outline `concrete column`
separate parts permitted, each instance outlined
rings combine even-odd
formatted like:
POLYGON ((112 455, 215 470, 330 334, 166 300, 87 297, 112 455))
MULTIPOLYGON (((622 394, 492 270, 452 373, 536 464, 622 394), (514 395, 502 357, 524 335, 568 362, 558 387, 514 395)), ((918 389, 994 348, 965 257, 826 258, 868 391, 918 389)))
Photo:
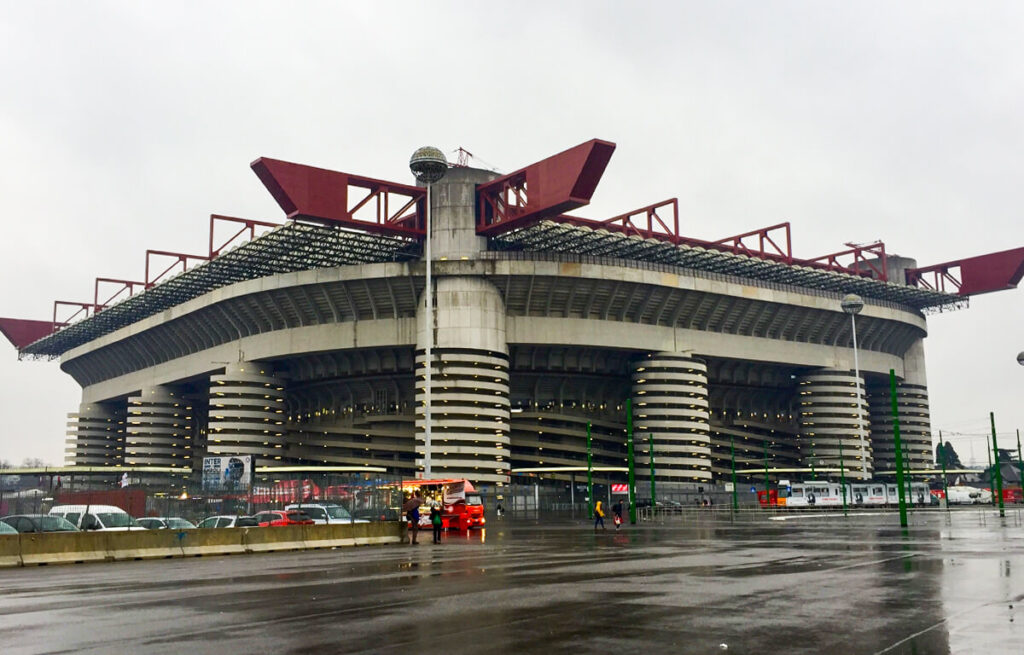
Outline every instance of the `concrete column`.
POLYGON ((645 446, 649 434, 653 434, 656 481, 677 482, 711 481, 710 459, 709 414, 707 368, 703 362, 681 353, 659 352, 651 354, 635 363, 632 374, 635 436, 636 468, 640 472, 649 470, 650 462, 645 446))
POLYGON ((440 260, 474 259, 477 253, 486 250, 486 238, 476 234, 476 185, 489 181, 498 176, 494 173, 473 168, 450 168, 444 178, 431 186, 431 237, 432 259, 440 260))
POLYGON ((129 397, 125 449, 125 460, 127 465, 171 467, 192 467, 192 428, 193 420, 192 407, 184 400, 180 389, 165 384, 144 388, 138 395, 129 397))
MULTIPOLYGON (((840 442, 842 447, 847 479, 870 479, 874 470, 867 396, 862 379, 849 370, 822 369, 798 378, 800 442, 802 466, 818 469, 840 467, 840 442), (864 442, 863 452, 859 427, 863 426, 864 442), (867 461, 867 477, 862 472, 862 464, 867 461), (858 398, 858 385, 861 389, 858 398)), ((818 474, 823 477, 839 478, 838 473, 818 474)))
POLYGON ((68 429, 65 452, 65 460, 68 465, 81 466, 112 466, 121 465, 124 461, 125 417, 125 404, 122 400, 109 402, 81 403, 78 412, 69 414, 68 429))
POLYGON ((260 464, 272 464, 282 458, 284 450, 285 390, 282 382, 268 365, 256 362, 238 362, 226 365, 224 374, 212 375, 210 379, 209 410, 209 422, 207 438, 207 452, 211 455, 256 455, 260 464))
MULTIPOLYGON (((898 381, 896 394, 900 423, 900 434, 905 456, 904 466, 913 469, 931 468, 933 464, 932 442, 927 387, 898 381)), ((875 453, 876 466, 879 471, 895 471, 896 465, 891 405, 891 391, 889 386, 873 385, 868 388, 872 427, 872 446, 875 453)))
MULTIPOLYGON (((510 412, 509 395, 509 361, 505 333, 505 308, 498 290, 484 279, 473 277, 443 277, 436 280, 435 325, 435 344, 432 355, 432 475, 436 478, 466 478, 476 481, 506 484, 509 479, 510 462, 509 449, 510 412)), ((416 359, 416 450, 418 459, 424 458, 425 345, 428 334, 424 299, 420 299, 416 359)))

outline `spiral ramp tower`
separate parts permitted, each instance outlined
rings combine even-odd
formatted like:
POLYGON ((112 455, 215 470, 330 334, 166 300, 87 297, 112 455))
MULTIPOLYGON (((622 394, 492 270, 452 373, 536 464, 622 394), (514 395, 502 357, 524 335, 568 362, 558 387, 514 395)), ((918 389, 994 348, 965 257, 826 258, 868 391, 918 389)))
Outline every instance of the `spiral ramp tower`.
POLYGON ((183 398, 180 390, 170 386, 159 385, 142 389, 138 395, 129 397, 127 410, 125 448, 125 464, 132 466, 190 467, 192 452, 192 407, 183 398))
POLYGON ((842 462, 847 479, 870 479, 874 470, 870 437, 870 416, 862 379, 855 376, 851 370, 820 370, 798 378, 800 442, 803 464, 806 468, 839 470, 842 462))
POLYGON ((239 362, 226 365, 224 374, 215 374, 210 377, 210 396, 207 450, 210 455, 253 455, 265 461, 281 459, 284 446, 286 392, 282 382, 267 365, 255 362, 239 362))
MULTIPOLYGON (((896 392, 902 450, 905 470, 926 469, 932 467, 932 443, 927 386, 898 382, 896 392)), ((873 385, 868 388, 871 424, 872 444, 875 460, 875 466, 878 471, 896 471, 895 447, 890 386, 873 385)))
MULTIPOLYGON (((634 403, 635 431, 637 440, 646 440, 652 434, 656 480, 668 482, 694 482, 711 480, 709 411, 706 363, 679 353, 659 352, 650 354, 636 363, 632 375, 634 403)), ((650 467, 650 458, 646 449, 636 448, 637 468, 650 467)))

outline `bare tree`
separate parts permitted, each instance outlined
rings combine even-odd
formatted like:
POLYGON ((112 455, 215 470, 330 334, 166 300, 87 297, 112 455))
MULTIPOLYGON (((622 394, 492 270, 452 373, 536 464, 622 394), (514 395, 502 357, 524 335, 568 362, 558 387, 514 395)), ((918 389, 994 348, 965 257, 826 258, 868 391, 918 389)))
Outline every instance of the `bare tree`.
POLYGON ((4 459, 0 459, 0 470, 13 468, 9 460, 4 459))
POLYGON ((39 468, 49 466, 46 462, 40 458, 25 458, 22 463, 22 467, 27 468, 39 468))

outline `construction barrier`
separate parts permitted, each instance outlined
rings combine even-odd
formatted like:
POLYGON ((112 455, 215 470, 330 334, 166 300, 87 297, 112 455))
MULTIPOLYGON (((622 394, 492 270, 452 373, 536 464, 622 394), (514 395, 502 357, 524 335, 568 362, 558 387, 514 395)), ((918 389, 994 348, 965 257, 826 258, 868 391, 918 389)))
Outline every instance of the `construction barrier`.
POLYGON ((182 542, 182 552, 185 557, 192 557, 216 555, 244 554, 246 550, 243 541, 244 528, 207 528, 183 531, 186 535, 182 542))
POLYGON ((5 534, 0 536, 0 568, 21 566, 21 555, 19 539, 20 535, 16 534, 5 534))
POLYGON ((353 526, 362 524, 347 525, 342 523, 332 525, 316 525, 306 526, 305 540, 307 547, 312 549, 327 548, 333 548, 357 545, 353 536, 353 526))
POLYGON ((39 534, 25 533, 20 535, 21 562, 25 566, 41 564, 98 562, 112 560, 107 541, 108 535, 114 533, 100 532, 57 532, 39 534))
POLYGON ((331 548, 359 545, 398 543, 403 540, 405 527, 401 522, 354 523, 356 524, 174 530, 135 530, 119 532, 63 532, 38 534, 0 535, 0 568, 49 564, 187 557, 331 548))
POLYGON ((240 528, 243 532, 243 544, 247 553, 272 552, 286 550, 306 550, 305 533, 306 526, 298 525, 290 526, 275 526, 260 528, 240 528))
POLYGON ((170 530, 134 530, 122 532, 110 532, 106 533, 109 552, 112 559, 117 560, 130 560, 179 557, 183 557, 182 542, 188 533, 195 530, 182 531, 170 530))

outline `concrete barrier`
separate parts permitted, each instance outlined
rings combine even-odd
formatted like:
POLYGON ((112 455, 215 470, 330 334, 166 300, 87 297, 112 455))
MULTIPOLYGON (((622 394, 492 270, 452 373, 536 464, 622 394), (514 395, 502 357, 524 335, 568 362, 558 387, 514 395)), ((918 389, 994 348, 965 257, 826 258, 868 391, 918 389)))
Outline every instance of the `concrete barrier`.
POLYGON ((327 548, 333 548, 357 545, 351 534, 351 525, 345 524, 333 524, 331 525, 315 525, 305 526, 305 540, 307 547, 312 549, 327 548))
POLYGON ((400 521, 333 525, 289 526, 258 528, 236 528, 107 532, 75 532, 9 535, 0 535, 0 568, 65 563, 106 561, 300 550, 374 544, 398 543, 402 541, 405 527, 400 521))
POLYGON ((182 551, 184 556, 189 557, 216 555, 244 554, 246 550, 243 542, 244 528, 209 528, 205 529, 188 530, 185 538, 182 542, 182 551))
POLYGON ((186 531, 164 530, 136 530, 105 533, 110 556, 115 560, 154 559, 164 558, 181 557, 183 553, 181 543, 186 531))
POLYGON ((291 526, 274 526, 259 528, 240 528, 243 532, 242 542, 247 553, 271 552, 285 550, 302 550, 306 548, 305 537, 305 526, 299 525, 291 526))
POLYGON ((5 534, 0 536, 0 568, 7 567, 14 567, 22 565, 21 556, 20 535, 16 534, 5 534))
POLYGON ((101 532, 56 532, 39 534, 25 533, 20 535, 21 560, 24 566, 58 563, 72 563, 105 561, 113 559, 108 546, 107 537, 109 533, 101 532))

